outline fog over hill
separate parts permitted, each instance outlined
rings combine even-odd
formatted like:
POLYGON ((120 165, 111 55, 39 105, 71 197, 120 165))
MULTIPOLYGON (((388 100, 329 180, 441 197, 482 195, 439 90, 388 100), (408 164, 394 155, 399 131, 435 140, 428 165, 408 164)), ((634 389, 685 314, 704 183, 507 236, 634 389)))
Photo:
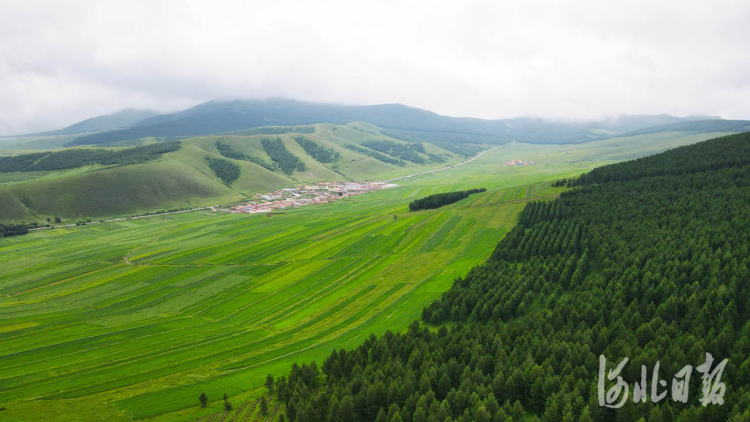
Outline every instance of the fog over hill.
POLYGON ((126 109, 113 113, 90 118, 58 130, 22 135, 20 136, 46 136, 69 135, 79 134, 112 130, 130 127, 143 120, 159 114, 153 111, 149 110, 126 109))
POLYGON ((209 101, 179 112, 154 116, 135 122, 129 127, 81 136, 67 145, 92 145, 138 139, 146 137, 172 138, 231 132, 261 126, 288 126, 321 123, 343 124, 355 121, 370 123, 385 129, 388 136, 409 141, 425 141, 448 146, 466 143, 502 143, 512 140, 529 143, 552 144, 577 143, 606 138, 614 134, 674 123, 721 118, 709 116, 699 116, 677 117, 666 114, 654 115, 623 115, 600 120, 570 122, 524 117, 495 120, 489 120, 465 117, 450 117, 400 104, 388 104, 359 106, 306 102, 275 98, 264 100, 209 101))

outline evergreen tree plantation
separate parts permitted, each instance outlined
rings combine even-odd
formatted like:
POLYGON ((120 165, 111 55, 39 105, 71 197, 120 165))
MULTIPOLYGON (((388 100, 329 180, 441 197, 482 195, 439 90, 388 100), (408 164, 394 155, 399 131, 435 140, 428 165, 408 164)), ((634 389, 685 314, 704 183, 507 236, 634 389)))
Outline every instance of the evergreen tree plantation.
POLYGON ((335 350, 319 364, 299 362, 269 386, 284 404, 288 421, 500 421, 523 420, 566 421, 741 421, 750 420, 750 272, 750 134, 742 133, 679 148, 658 155, 594 169, 566 183, 574 187, 555 200, 530 202, 519 215, 517 225, 501 240, 486 263, 478 265, 422 311, 421 321, 412 322, 407 331, 371 336, 356 348, 335 350), (618 408, 622 395, 609 396, 615 379, 604 382, 604 394, 597 390, 603 358, 608 372, 628 357, 620 373, 630 393, 618 408), (685 395, 674 394, 673 379, 687 365, 691 366, 685 395), (708 400, 713 389, 706 390, 702 374, 711 375, 709 385, 723 382, 722 403, 708 400), (636 384, 644 380, 647 393, 636 402, 636 384), (660 379, 668 381, 662 386, 651 372, 658 362, 660 379), (717 380, 715 369, 726 358, 723 374, 717 380))

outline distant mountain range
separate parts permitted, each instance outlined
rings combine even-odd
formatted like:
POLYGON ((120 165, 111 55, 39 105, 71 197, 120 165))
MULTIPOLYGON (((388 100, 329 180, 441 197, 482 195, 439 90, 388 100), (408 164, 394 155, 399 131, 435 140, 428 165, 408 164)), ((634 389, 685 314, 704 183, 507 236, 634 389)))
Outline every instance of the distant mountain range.
POLYGON ((429 111, 398 104, 359 106, 313 103, 282 99, 260 100, 210 101, 176 113, 157 115, 151 111, 127 110, 86 120, 63 129, 45 134, 82 134, 65 146, 110 144, 149 137, 164 138, 182 138, 201 135, 229 133, 262 126, 292 126, 319 123, 345 124, 357 120, 381 127, 381 134, 401 140, 430 142, 455 152, 463 152, 462 144, 487 144, 504 143, 511 140, 539 144, 569 144, 632 134, 638 131, 653 131, 665 125, 678 125, 671 128, 701 132, 721 130, 721 126, 741 127, 750 125, 747 121, 724 121, 720 117, 701 115, 678 117, 666 114, 654 115, 627 115, 593 121, 571 122, 552 121, 538 118, 517 118, 494 120, 443 116, 429 111), (701 129, 710 126, 710 130, 701 129))
POLYGON ((52 136, 82 134, 86 133, 108 131, 130 127, 145 119, 159 114, 150 110, 125 109, 114 113, 91 118, 79 122, 59 130, 28 134, 22 136, 52 136))

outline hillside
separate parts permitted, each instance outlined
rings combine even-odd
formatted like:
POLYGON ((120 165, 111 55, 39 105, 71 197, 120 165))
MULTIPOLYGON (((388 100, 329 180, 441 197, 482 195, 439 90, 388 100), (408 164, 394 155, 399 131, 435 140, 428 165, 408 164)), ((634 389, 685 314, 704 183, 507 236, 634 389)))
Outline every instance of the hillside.
MULTIPOLYGON (((466 158, 428 142, 412 143, 384 135, 385 130, 374 125, 358 122, 345 125, 317 124, 310 126, 252 128, 225 135, 213 135, 182 139, 179 150, 138 163, 104 164, 90 159, 97 154, 72 154, 77 148, 47 151, 0 158, 0 220, 44 223, 47 217, 81 218, 129 215, 168 209, 231 203, 243 200, 252 195, 290 186, 321 181, 386 179, 412 174, 458 162, 466 158), (274 161, 263 146, 263 139, 274 141, 281 138, 289 159, 304 163, 304 170, 285 167, 289 174, 283 170, 281 161, 274 161), (66 154, 70 157, 89 157, 89 161, 74 161, 70 167, 47 171, 31 171, 40 168, 50 168, 51 159, 66 154), (217 163, 228 162, 220 168, 236 175, 229 185, 217 174, 206 157, 217 163), (11 164, 23 161, 28 156, 36 165, 14 170, 11 164), (335 161, 325 159, 326 154, 337 157, 335 161), (422 153, 411 148, 423 148, 422 153)), ((537 159, 537 171, 555 167, 562 163, 574 163, 583 171, 602 163, 630 159, 705 140, 729 132, 703 133, 662 131, 649 134, 611 138, 570 145, 545 145, 514 142, 506 148, 518 154, 512 158, 537 159)), ((131 148, 99 148, 104 151, 127 151, 131 148)), ((151 140, 138 148, 154 148, 151 140)), ((59 164, 72 161, 56 159, 59 164)), ((77 149, 92 150, 91 146, 77 149)))
POLYGON ((47 217, 77 218, 135 214, 144 212, 239 201, 255 194, 295 185, 322 181, 383 179, 440 167, 461 161, 462 157, 430 143, 409 143, 379 134, 379 128, 362 122, 341 126, 320 124, 298 128, 299 132, 273 128, 259 131, 272 134, 208 136, 127 148, 72 148, 0 158, 0 194, 3 204, 0 208, 0 220, 42 221, 47 217), (237 174, 231 181, 224 180, 211 163, 219 163, 237 174), (154 155, 143 156, 136 152, 154 150, 176 142, 180 147, 154 155), (276 152, 266 149, 265 140, 275 145, 278 138, 282 149, 276 152), (287 166, 289 160, 295 160, 293 169, 287 166))
POLYGON ((476 144, 501 144, 513 139, 520 142, 547 144, 577 143, 606 138, 612 134, 635 130, 656 125, 707 118, 703 116, 690 116, 683 118, 666 115, 633 115, 586 122, 560 122, 531 118, 521 118, 490 120, 442 116, 432 112, 398 104, 356 106, 310 103, 280 99, 260 100, 215 101, 204 103, 177 113, 155 116, 136 123, 133 127, 82 136, 70 142, 69 145, 88 145, 127 141, 148 137, 186 137, 231 132, 261 126, 290 126, 320 123, 345 124, 357 121, 365 122, 379 127, 381 133, 390 137, 410 141, 430 142, 457 153, 472 154, 476 152, 476 144))
MULTIPOLYGON (((490 259, 456 280, 450 290, 423 310, 422 319, 430 328, 414 322, 406 333, 387 333, 379 338, 372 336, 356 348, 336 350, 317 365, 298 362, 270 387, 285 404, 287 420, 419 421, 430 420, 488 421, 493 420, 598 420, 701 421, 746 420, 748 416, 750 361, 747 356, 750 333, 750 289, 745 282, 750 264, 748 210, 750 199, 750 132, 711 140, 641 159, 597 168, 572 183, 580 187, 562 194, 558 200, 530 202, 520 214, 518 224, 495 248, 490 259), (627 358, 621 377, 632 387, 641 380, 641 364, 645 373, 661 363, 660 379, 670 379, 687 364, 692 372, 683 404, 675 392, 657 405, 634 402, 632 394, 617 393, 613 380, 604 384, 610 406, 627 399, 620 409, 601 407, 595 386, 602 355, 608 371, 627 358), (707 401, 700 375, 717 367, 726 366, 720 381, 727 387, 721 403, 707 401)), ((668 385, 648 387, 668 395, 668 385)))

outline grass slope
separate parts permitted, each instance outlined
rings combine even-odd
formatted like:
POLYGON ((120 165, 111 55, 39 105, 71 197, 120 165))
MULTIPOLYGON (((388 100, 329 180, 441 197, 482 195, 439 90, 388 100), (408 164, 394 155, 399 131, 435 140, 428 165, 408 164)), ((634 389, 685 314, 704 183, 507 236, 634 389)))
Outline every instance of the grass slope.
POLYGON ((0 207, 0 221, 35 220, 43 221, 47 217, 60 216, 68 218, 125 215, 167 208, 216 204, 240 201, 253 194, 303 183, 343 180, 370 180, 408 174, 460 161, 464 158, 427 143, 426 151, 444 156, 447 163, 430 163, 426 165, 407 163, 403 166, 390 165, 347 149, 343 145, 369 140, 388 140, 394 142, 403 142, 379 134, 376 127, 364 124, 339 126, 318 124, 314 133, 240 136, 208 136, 183 140, 181 150, 144 164, 116 167, 89 166, 70 170, 46 172, 10 173, 0 174, 0 195, 9 199, 7 206, 0 207), (271 160, 261 145, 262 138, 281 138, 287 149, 306 163, 306 170, 287 175, 279 171, 271 171, 249 161, 228 159, 241 167, 240 177, 229 186, 223 184, 208 166, 205 157, 225 159, 216 148, 216 141, 226 142, 236 150, 271 164, 271 160), (342 157, 337 163, 322 164, 307 154, 293 138, 300 135, 340 153, 342 157))

